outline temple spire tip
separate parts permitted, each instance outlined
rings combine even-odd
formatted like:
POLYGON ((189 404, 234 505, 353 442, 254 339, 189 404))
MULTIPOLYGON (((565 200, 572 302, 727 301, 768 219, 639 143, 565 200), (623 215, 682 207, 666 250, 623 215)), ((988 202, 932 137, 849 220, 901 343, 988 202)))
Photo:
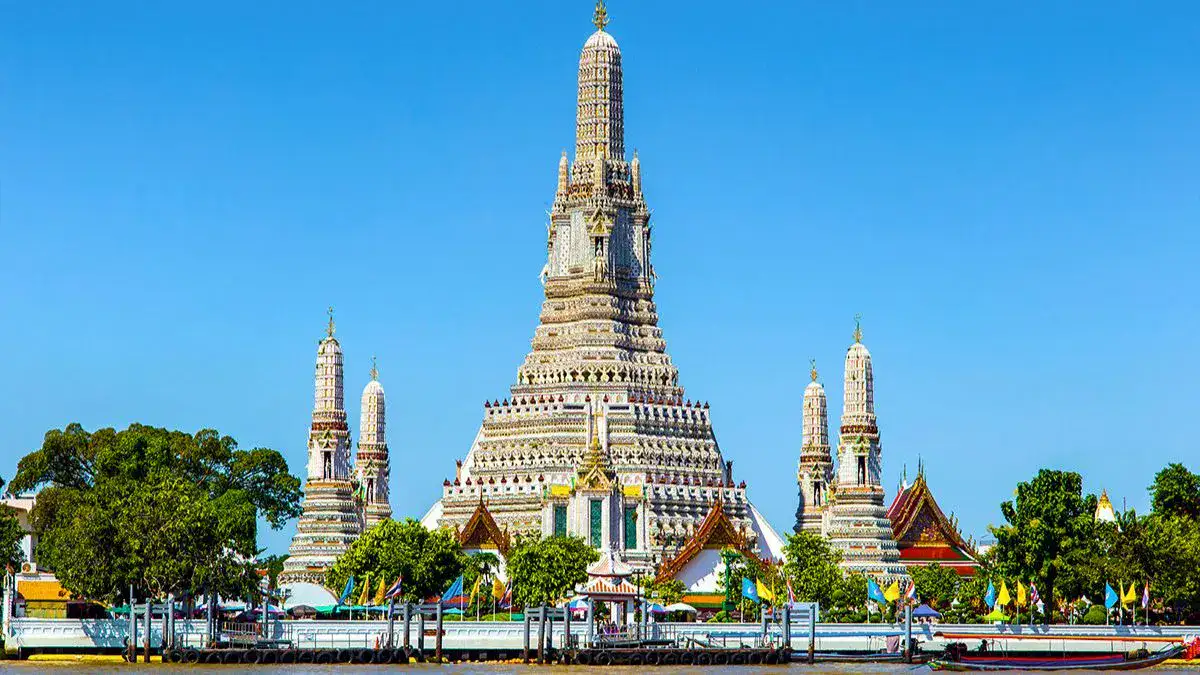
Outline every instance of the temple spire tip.
POLYGON ((597 0, 593 19, 593 23, 596 27, 598 31, 603 31, 610 21, 608 17, 607 11, 604 0, 597 0))
POLYGON ((855 316, 855 322, 856 326, 853 335, 854 339, 856 343, 861 343, 863 334, 862 333, 861 324, 862 314, 858 312, 855 316))

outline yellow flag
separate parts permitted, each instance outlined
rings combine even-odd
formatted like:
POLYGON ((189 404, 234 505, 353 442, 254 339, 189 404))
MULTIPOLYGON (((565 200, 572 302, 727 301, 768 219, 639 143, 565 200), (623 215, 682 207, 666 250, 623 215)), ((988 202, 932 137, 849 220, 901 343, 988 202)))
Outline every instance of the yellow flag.
POLYGON ((358 603, 361 606, 365 606, 369 601, 371 596, 370 595, 371 584, 369 574, 364 579, 363 588, 358 603))
POLYGON ((1137 598, 1136 589, 1136 583, 1131 583, 1130 587, 1121 600, 1122 604, 1126 604, 1136 602, 1137 598))
POLYGON ((1016 602, 1019 607, 1025 607, 1028 601, 1027 590, 1022 582, 1018 581, 1016 602))
POLYGON ((761 580, 756 580, 756 589, 760 600, 764 600, 773 603, 774 601, 774 594, 765 586, 764 586, 761 580))
POLYGON ((997 606, 1007 606, 1011 601, 1011 597, 1007 588, 1006 584, 1002 579, 1002 584, 997 599, 997 606))
POLYGON ((381 605, 385 604, 385 594, 387 590, 387 585, 385 581, 381 580, 372 603, 375 605, 381 605))
POLYGON ((898 581, 893 581, 893 583, 888 587, 884 593, 884 598, 889 602, 895 602, 899 599, 901 594, 898 581))
POLYGON ((506 586, 501 582, 499 578, 494 578, 492 586, 492 596, 498 601, 502 600, 506 591, 506 586))
POLYGON ((474 600, 478 594, 481 585, 482 579, 482 575, 476 578, 476 580, 473 585, 471 595, 471 601, 475 601, 474 600))

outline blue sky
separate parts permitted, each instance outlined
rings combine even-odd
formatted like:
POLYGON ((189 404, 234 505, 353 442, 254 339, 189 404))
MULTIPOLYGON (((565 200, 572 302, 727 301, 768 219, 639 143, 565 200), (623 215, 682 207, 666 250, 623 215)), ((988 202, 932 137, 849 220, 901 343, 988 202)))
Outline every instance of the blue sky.
MULTIPOLYGON (((1200 215, 1200 7, 1193 3, 613 2, 611 30, 625 53, 627 147, 639 149, 651 208, 661 324, 689 397, 711 402, 718 441, 759 506, 780 531, 793 524, 801 397, 810 358, 817 358, 838 424, 842 362, 858 311, 873 355, 888 494, 921 457, 940 502, 977 536, 1000 518, 998 504, 1041 465, 1081 471, 1087 487, 1144 510, 1151 475, 1170 460, 1196 464, 1197 232, 1200 215)), ((7 356, 0 394, 0 472, 7 478, 48 429, 77 421, 90 428, 139 422, 189 430, 215 426, 245 445, 275 447, 302 473, 316 343, 333 304, 347 358, 347 404, 352 420, 375 353, 388 395, 394 509, 403 516, 423 514, 470 445, 486 400, 505 397, 537 323, 547 209, 561 149, 572 147, 577 53, 590 31, 591 2, 324 3, 289 0, 248 3, 0 3, 0 345, 7 356)), ((284 550, 294 526, 261 537, 271 550, 284 550)))

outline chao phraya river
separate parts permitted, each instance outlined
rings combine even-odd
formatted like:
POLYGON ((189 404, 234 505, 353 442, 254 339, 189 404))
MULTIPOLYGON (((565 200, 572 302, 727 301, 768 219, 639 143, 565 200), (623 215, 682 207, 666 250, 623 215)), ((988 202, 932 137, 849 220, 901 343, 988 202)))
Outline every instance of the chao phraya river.
MULTIPOLYGON (((308 665, 260 666, 243 668, 225 666, 140 664, 133 666, 118 662, 58 661, 0 661, 0 672, 26 673, 55 672, 77 672, 128 673, 132 671, 198 674, 245 672, 266 675, 275 675, 303 673, 374 673, 386 671, 419 673, 426 675, 441 673, 460 675, 499 675, 511 673, 550 673, 575 675, 631 672, 631 667, 609 667, 605 668, 574 666, 570 667, 475 663, 438 666, 430 664, 401 666, 308 665)), ((813 665, 793 664, 789 666, 727 666, 706 668, 713 673, 732 670, 742 673, 778 673, 784 670, 800 673, 853 673, 874 674, 897 673, 931 673, 927 667, 898 664, 823 664, 813 665)), ((650 669, 654 674, 677 675, 707 670, 695 667, 658 667, 650 669)))

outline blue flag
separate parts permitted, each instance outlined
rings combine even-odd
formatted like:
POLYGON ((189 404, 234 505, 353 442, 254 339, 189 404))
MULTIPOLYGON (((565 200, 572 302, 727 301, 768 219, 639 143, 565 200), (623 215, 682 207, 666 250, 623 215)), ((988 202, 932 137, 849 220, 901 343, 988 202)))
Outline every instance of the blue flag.
POLYGON ((869 599, 881 604, 886 604, 886 599, 880 587, 874 580, 868 579, 867 588, 867 593, 869 599))
POLYGON ((742 577, 742 597, 753 601, 759 604, 760 600, 755 583, 748 578, 742 577))
POLYGON ((1106 583, 1105 600, 1105 605, 1107 609, 1113 608, 1119 601, 1119 597, 1116 591, 1112 587, 1111 585, 1106 583))
POLYGON ((350 596, 354 589, 355 581, 352 575, 348 580, 339 598, 338 603, 339 605, 343 605, 350 596))
POLYGON ((989 581, 985 596, 985 601, 989 608, 994 608, 997 601, 997 592, 993 582, 989 581))
POLYGON ((461 574, 451 585, 443 595, 441 599, 441 603, 458 604, 466 604, 466 599, 464 596, 464 580, 461 574))

